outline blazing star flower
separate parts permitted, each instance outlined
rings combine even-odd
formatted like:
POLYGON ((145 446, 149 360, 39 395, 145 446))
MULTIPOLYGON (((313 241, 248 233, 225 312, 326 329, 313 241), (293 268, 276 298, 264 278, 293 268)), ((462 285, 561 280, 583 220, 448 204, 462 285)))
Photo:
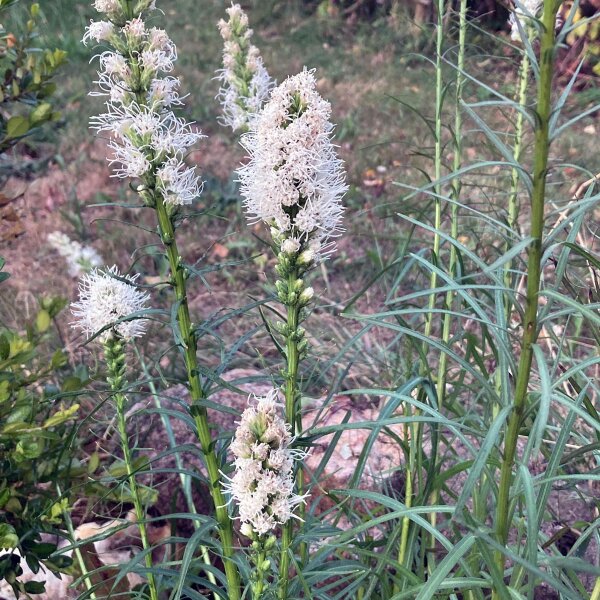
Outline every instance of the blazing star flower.
MULTIPOLYGON (((141 179, 145 186, 159 180, 158 190, 164 193, 164 202, 168 205, 190 204, 199 195, 202 185, 195 169, 184 165, 184 159, 189 149, 203 137, 199 129, 173 114, 171 107, 183 104, 179 91, 179 79, 170 75, 178 56, 176 46, 163 29, 146 27, 141 14, 145 10, 154 10, 154 3, 149 0, 138 0, 140 15, 120 25, 104 21, 92 22, 88 27, 83 40, 107 41, 115 47, 100 54, 97 88, 92 94, 107 97, 105 112, 92 118, 91 127, 110 138, 109 147, 113 152, 108 161, 114 166, 114 177, 141 179)), ((96 9, 109 15, 111 20, 119 9, 119 2, 109 0, 95 0, 96 9)))
POLYGON ((103 261, 101 257, 93 247, 85 246, 78 242, 70 239, 67 235, 58 231, 49 234, 47 239, 49 243, 65 260, 67 264, 69 275, 73 277, 78 277, 96 267, 102 265, 103 261))
POLYGON ((516 7, 514 12, 512 12, 509 18, 509 23, 511 26, 511 39, 515 41, 522 41, 522 31, 529 37, 535 32, 531 19, 536 17, 539 10, 542 4, 542 0, 519 0, 521 5, 516 7))
POLYGON ((316 258, 322 257, 333 250, 332 240, 342 232, 340 225, 343 211, 341 199, 347 189, 342 162, 336 155, 335 146, 331 143, 333 126, 330 122, 330 104, 317 93, 314 72, 306 70, 289 78, 273 91, 269 101, 258 116, 251 121, 249 132, 243 135, 241 142, 251 158, 246 165, 237 170, 247 213, 252 221, 262 220, 269 225, 275 241, 285 253, 297 248, 298 253, 310 249, 316 258))
POLYGON ((222 86, 217 97, 223 107, 223 116, 219 119, 223 125, 231 127, 234 131, 245 129, 250 121, 260 110, 267 100, 274 83, 263 64, 258 48, 251 43, 252 30, 248 28, 248 17, 237 3, 226 10, 229 17, 228 21, 221 20, 218 25, 221 35, 224 40, 223 67, 217 74, 222 86))
POLYGON ((243 413, 230 448, 235 457, 235 473, 224 486, 238 506, 239 516, 244 534, 264 536, 293 517, 295 507, 305 501, 303 497, 294 493, 293 465, 295 460, 299 460, 305 456, 303 452, 290 449, 291 437, 289 427, 278 414, 281 407, 277 400, 278 390, 273 390, 264 397, 255 397, 249 400, 249 406, 243 413))
MULTIPOLYGON (((71 311, 75 318, 72 326, 83 331, 88 338, 104 328, 113 324, 118 320, 145 309, 150 295, 138 290, 135 283, 139 275, 121 275, 116 265, 104 270, 95 269, 81 278, 79 288, 79 301, 71 305, 71 311)), ((146 320, 141 319, 122 322, 105 331, 99 336, 99 340, 103 342, 115 335, 126 340, 143 336, 145 332, 146 320)))

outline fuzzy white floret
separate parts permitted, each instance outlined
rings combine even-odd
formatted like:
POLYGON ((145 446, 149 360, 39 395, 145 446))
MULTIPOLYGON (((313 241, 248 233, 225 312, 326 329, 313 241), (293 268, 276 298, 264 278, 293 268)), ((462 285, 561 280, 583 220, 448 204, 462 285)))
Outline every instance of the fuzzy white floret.
MULTIPOLYGON (((106 269, 93 269, 89 274, 85 274, 80 281, 79 288, 79 301, 71 305, 71 311, 75 318, 72 326, 83 331, 86 336, 90 337, 106 327, 111 325, 120 319, 145 309, 149 298, 148 294, 138 290, 135 283, 139 275, 121 275, 116 265, 106 269)), ((103 332, 99 337, 100 341, 104 341, 115 334, 126 340, 142 336, 145 332, 146 321, 141 318, 129 321, 124 321, 103 332)))
POLYGON ((94 6, 97 11, 101 13, 110 14, 108 15, 117 13, 121 10, 118 0, 94 0, 94 6))
POLYGON ((89 26, 86 29, 86 31, 82 40, 85 45, 91 40, 95 40, 97 42, 106 41, 110 39, 114 32, 114 27, 112 23, 105 21, 91 21, 89 26))
POLYGON ((190 204, 201 194, 202 186, 200 179, 193 167, 188 167, 180 160, 176 158, 171 158, 157 171, 158 183, 158 187, 162 193, 166 204, 175 205, 185 205, 190 204))

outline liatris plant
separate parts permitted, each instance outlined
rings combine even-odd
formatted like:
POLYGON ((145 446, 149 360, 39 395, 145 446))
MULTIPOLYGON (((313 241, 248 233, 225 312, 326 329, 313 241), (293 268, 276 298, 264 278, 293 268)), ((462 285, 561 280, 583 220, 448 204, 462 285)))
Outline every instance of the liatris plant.
POLYGON ((105 270, 95 269, 82 277, 79 289, 79 301, 72 304, 72 310, 75 320, 72 325, 83 332, 89 338, 96 338, 102 343, 108 372, 107 379, 116 407, 117 427, 129 485, 143 548, 145 552, 145 564, 148 569, 147 578, 151 600, 158 600, 158 591, 152 570, 152 556, 145 523, 146 513, 141 493, 137 484, 132 454, 128 441, 126 414, 126 398, 122 391, 126 376, 126 344, 133 339, 140 337, 145 333, 146 320, 136 314, 146 310, 149 296, 136 288, 135 283, 139 275, 131 276, 122 276, 115 265, 105 270))
POLYGON ((279 416, 278 390, 273 390, 264 397, 256 398, 243 413, 230 448, 235 456, 235 473, 224 487, 238 506, 242 534, 252 539, 252 558, 255 567, 252 584, 252 596, 255 600, 261 597, 265 588, 267 575, 271 567, 270 554, 277 542, 273 533, 278 526, 285 525, 294 515, 294 508, 304 502, 304 498, 294 492, 293 464, 295 460, 302 460, 304 452, 291 449, 290 425, 279 416))
MULTIPOLYGON (((285 417, 293 436, 302 427, 300 411, 299 365, 307 350, 305 331, 301 324, 307 316, 307 308, 314 296, 314 289, 306 285, 304 277, 311 268, 335 249, 334 239, 341 233, 340 223, 343 211, 341 199, 346 190, 344 169, 332 143, 333 126, 329 120, 331 111, 329 103, 322 99, 316 90, 314 74, 306 70, 285 81, 273 91, 262 112, 250 122, 249 132, 242 137, 242 144, 249 154, 250 161, 238 170, 247 212, 251 220, 261 220, 269 226, 278 260, 276 271, 279 278, 276 283, 278 298, 287 309, 287 323, 279 323, 279 331, 285 340, 285 417)), ((286 598, 293 522, 288 520, 283 530, 280 569, 280 598, 286 598)), ((302 473, 298 470, 298 486, 302 494, 302 473)))
POLYGON ((222 20, 218 24, 221 35, 224 41, 223 68, 218 73, 218 77, 221 82, 218 98, 222 106, 223 114, 220 120, 223 125, 231 127, 234 131, 247 129, 249 122, 261 109, 267 100, 274 83, 263 64, 258 48, 251 43, 252 31, 248 26, 248 17, 237 3, 226 10, 229 17, 228 21, 222 20))
POLYGON ((80 276, 96 267, 100 267, 103 263, 102 257, 93 247, 83 245, 75 240, 71 240, 66 234, 56 231, 48 235, 48 242, 58 253, 66 261, 69 275, 73 277, 80 277, 80 276))
POLYGON ((196 336, 188 309, 186 283, 189 273, 182 259, 176 240, 177 207, 191 204, 201 191, 200 179, 194 168, 186 166, 184 159, 186 152, 203 136, 194 126, 174 114, 171 108, 183 103, 178 94, 179 80, 169 75, 177 57, 176 46, 163 29, 145 27, 144 17, 156 8, 154 0, 96 0, 95 6, 108 20, 90 23, 83 41, 107 42, 113 49, 99 55, 100 66, 97 95, 107 96, 107 112, 91 120, 97 132, 110 135, 115 177, 134 179, 140 197, 145 205, 155 210, 160 238, 164 246, 171 271, 170 283, 177 299, 175 314, 174 334, 185 362, 192 404, 190 408, 208 473, 208 484, 214 504, 221 540, 229 598, 236 600, 240 595, 239 576, 233 558, 233 530, 219 483, 220 469, 208 422, 207 408, 203 402, 205 395, 199 373, 196 336))

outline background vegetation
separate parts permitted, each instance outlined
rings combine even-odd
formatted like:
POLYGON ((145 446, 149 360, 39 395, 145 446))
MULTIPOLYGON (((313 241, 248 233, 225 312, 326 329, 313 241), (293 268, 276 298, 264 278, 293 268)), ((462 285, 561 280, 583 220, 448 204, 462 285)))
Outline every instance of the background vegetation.
MULTIPOLYGON (((303 371, 304 443, 316 446, 307 477, 314 486, 301 541, 316 550, 290 582, 291 598, 487 598, 494 586, 498 598, 598 598, 599 450, 598 388, 599 326, 598 188, 593 179, 599 171, 597 107, 598 6, 584 1, 570 19, 570 2, 562 6, 566 25, 557 50, 543 234, 539 331, 524 412, 519 423, 505 573, 498 564, 499 543, 495 523, 505 425, 512 403, 522 329, 535 160, 539 76, 538 43, 525 48, 509 39, 505 7, 472 2, 463 63, 458 69, 458 7, 445 3, 444 37, 436 49, 433 5, 395 2, 267 2, 247 6, 266 65, 279 81, 305 66, 316 69, 321 93, 332 103, 338 143, 350 177, 344 235, 337 253, 322 266, 314 283, 319 299, 309 323, 311 351, 303 371), (526 52, 532 66, 525 83, 518 72, 526 52), (520 83, 526 100, 519 107, 520 83)), ((149 215, 129 212, 127 190, 109 178, 103 139, 94 141, 87 129, 88 118, 100 110, 100 99, 87 97, 95 74, 80 38, 94 11, 84 1, 58 0, 42 5, 43 46, 67 51, 68 59, 55 80, 62 117, 55 127, 37 131, 1 158, 6 180, 0 204, 2 251, 12 278, 0 286, 0 314, 5 331, 0 341, 0 369, 11 386, 12 412, 24 404, 29 416, 5 421, 37 421, 41 413, 31 408, 41 398, 49 413, 59 412, 47 436, 2 437, 4 489, 16 489, 21 469, 38 474, 33 492, 19 488, 18 496, 35 505, 32 521, 48 532, 126 515, 130 506, 121 458, 109 432, 112 415, 105 403, 101 362, 68 330, 69 317, 50 296, 74 297, 76 286, 46 242, 47 233, 58 229, 97 248, 108 262, 142 271, 146 286, 162 282, 168 264, 155 246, 149 215), (36 356, 16 359, 11 343, 40 344, 43 356, 57 356, 50 374, 27 365, 25 381, 13 371, 36 356), (51 474, 39 460, 43 451, 58 453, 51 474), (77 462, 64 483, 64 448, 77 462), (75 403, 79 405, 77 427, 71 428, 75 403), (41 384, 31 372, 50 379, 41 384)), ((200 164, 207 184, 197 212, 180 230, 186 254, 199 262, 199 276, 191 280, 190 305, 197 323, 210 405, 221 437, 225 440, 249 390, 259 390, 277 376, 280 360, 263 325, 262 299, 271 297, 274 260, 261 241, 262 229, 246 227, 233 172, 244 156, 234 135, 218 126, 217 82, 212 78, 221 61, 221 41, 215 26, 226 4, 214 1, 162 0, 165 26, 178 46, 183 89, 191 93, 184 111, 209 137, 189 159, 200 164)), ((149 341, 135 349, 139 378, 129 384, 136 426, 130 434, 150 504, 157 557, 168 556, 157 575, 167 591, 175 589, 178 573, 190 575, 182 596, 192 598, 216 587, 202 561, 219 552, 193 513, 205 514, 205 489, 182 415, 184 369, 169 341, 168 324, 155 323, 149 341), (184 491, 171 505, 173 485, 184 491)), ((101 597, 125 571, 144 571, 133 553, 121 570, 103 570, 89 546, 83 548, 71 573, 83 589, 97 586, 101 597)), ((24 30, 27 17, 23 11, 3 22, 7 32, 24 30)), ((31 545, 31 554, 46 561, 50 548, 31 545)), ((168 307, 167 289, 158 286, 155 297, 168 307)))

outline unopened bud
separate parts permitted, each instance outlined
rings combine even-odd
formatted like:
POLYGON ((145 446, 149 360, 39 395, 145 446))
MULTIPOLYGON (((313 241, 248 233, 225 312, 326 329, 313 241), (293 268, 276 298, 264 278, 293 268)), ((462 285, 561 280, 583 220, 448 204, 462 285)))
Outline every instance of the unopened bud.
POLYGON ((306 305, 313 299, 314 295, 314 289, 311 287, 307 287, 307 288, 303 290, 300 296, 299 300, 302 305, 306 305))
POLYGON ((243 535, 250 538, 254 537, 254 531, 252 527, 249 523, 243 523, 241 526, 240 531, 243 535))
POLYGON ((275 243, 279 243, 281 238, 281 233, 279 229, 275 227, 271 227, 270 230, 271 236, 275 243))
POLYGON ((293 255, 299 252, 300 246, 300 242, 293 238, 288 238, 282 243, 281 248, 282 252, 289 255, 293 255))
POLYGON ((311 264, 314 260, 315 256, 315 252, 309 248, 301 253, 297 259, 297 263, 302 266, 307 266, 311 264))
POLYGON ((270 560, 267 559, 263 561, 259 567, 262 571, 268 571, 271 565, 270 560))

